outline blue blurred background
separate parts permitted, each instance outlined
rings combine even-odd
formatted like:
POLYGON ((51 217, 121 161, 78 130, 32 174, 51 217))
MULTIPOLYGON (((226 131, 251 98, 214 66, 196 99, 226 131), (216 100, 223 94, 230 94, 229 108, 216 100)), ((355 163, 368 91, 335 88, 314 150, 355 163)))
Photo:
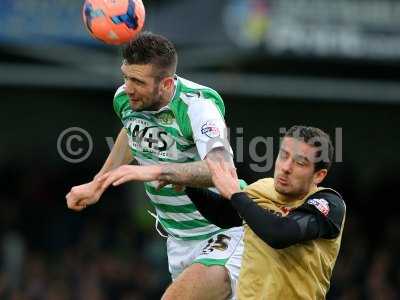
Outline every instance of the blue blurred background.
MULTIPOLYGON (((176 43, 180 57, 178 75, 217 89, 225 100, 232 144, 240 177, 249 182, 272 175, 272 154, 276 154, 283 128, 298 124, 321 127, 331 134, 337 152, 336 161, 325 183, 341 192, 347 204, 347 218, 340 255, 335 268, 328 299, 400 299, 400 293, 400 229, 398 195, 400 137, 398 127, 400 117, 400 2, 393 0, 225 0, 181 1, 143 0, 147 10, 146 29, 166 36, 176 43)), ((81 21, 82 0, 0 0, 0 185, 0 299, 59 300, 158 299, 170 281, 168 271, 164 239, 156 234, 142 185, 133 183, 108 190, 98 204, 78 214, 67 210, 64 197, 72 186, 89 181, 101 167, 109 152, 109 145, 122 127, 112 109, 113 94, 122 81, 119 68, 121 61, 119 48, 99 43, 89 36, 81 21), (58 145, 60 135, 70 127, 79 127, 89 134, 94 149, 86 159, 73 163, 62 157, 58 145)), ((74 143, 75 150, 91 148, 88 139, 74 143)))

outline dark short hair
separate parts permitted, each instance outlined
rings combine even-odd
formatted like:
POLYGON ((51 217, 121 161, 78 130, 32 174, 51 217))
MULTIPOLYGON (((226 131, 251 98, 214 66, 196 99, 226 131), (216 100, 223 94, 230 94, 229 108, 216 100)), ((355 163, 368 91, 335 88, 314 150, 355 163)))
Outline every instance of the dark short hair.
POLYGON ((329 170, 333 160, 334 149, 329 135, 320 129, 315 127, 296 125, 290 128, 285 134, 285 137, 291 137, 306 143, 312 146, 321 149, 317 151, 314 164, 315 172, 320 170, 325 169, 329 170))
POLYGON ((178 56, 175 47, 171 41, 160 35, 149 32, 143 32, 138 35, 139 36, 123 46, 122 51, 123 57, 128 64, 139 64, 137 65, 151 64, 156 67, 158 74, 154 74, 161 78, 174 75, 176 71, 178 56))

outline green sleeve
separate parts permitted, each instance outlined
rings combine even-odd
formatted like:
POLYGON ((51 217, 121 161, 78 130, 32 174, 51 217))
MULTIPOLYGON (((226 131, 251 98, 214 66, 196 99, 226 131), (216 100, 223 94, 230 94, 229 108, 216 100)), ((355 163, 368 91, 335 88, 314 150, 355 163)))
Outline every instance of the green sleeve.
POLYGON ((116 94, 113 101, 113 107, 115 112, 119 118, 121 121, 122 119, 122 113, 125 109, 129 108, 129 104, 128 97, 123 91, 122 93, 116 94))
POLYGON ((249 185, 242 179, 239 179, 239 187, 242 191, 243 190, 249 185))

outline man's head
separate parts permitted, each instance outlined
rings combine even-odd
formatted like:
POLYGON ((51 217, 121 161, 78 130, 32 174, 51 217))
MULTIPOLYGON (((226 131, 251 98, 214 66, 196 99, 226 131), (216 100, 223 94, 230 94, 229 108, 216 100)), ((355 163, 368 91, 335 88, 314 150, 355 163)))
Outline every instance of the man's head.
POLYGON ((174 76, 177 66, 177 53, 173 44, 163 36, 158 35, 146 32, 140 34, 137 38, 125 45, 123 49, 123 56, 124 60, 121 68, 125 81, 125 90, 130 99, 130 103, 133 110, 137 111, 146 110, 157 110, 167 104, 173 92, 174 84, 174 76))
POLYGON ((299 198, 303 197, 315 186, 322 182, 325 177, 332 162, 333 156, 333 147, 329 135, 317 128, 313 127, 297 126, 292 126, 286 133, 281 143, 279 154, 276 161, 274 176, 274 183, 276 191, 289 197, 294 198, 299 198))

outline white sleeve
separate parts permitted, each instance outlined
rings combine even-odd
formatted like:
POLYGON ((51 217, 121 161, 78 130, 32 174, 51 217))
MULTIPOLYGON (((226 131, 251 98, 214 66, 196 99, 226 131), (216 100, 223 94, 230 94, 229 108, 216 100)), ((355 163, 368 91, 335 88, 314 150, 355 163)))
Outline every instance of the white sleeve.
POLYGON ((206 99, 202 100, 192 101, 188 104, 188 114, 192 128, 193 136, 195 142, 201 159, 204 159, 207 154, 213 149, 219 147, 223 147, 233 155, 233 152, 229 144, 227 137, 227 128, 224 120, 214 102, 206 99))

